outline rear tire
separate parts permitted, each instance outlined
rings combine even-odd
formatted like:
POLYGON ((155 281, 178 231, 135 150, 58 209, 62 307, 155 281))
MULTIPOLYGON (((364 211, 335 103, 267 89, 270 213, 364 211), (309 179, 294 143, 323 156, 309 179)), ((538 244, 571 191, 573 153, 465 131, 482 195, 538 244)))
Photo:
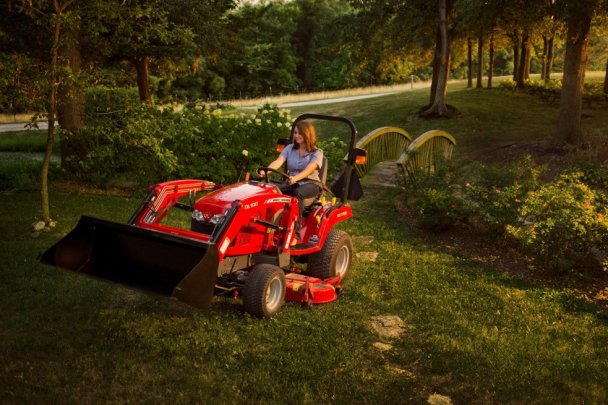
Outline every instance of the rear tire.
POLYGON ((321 251, 320 251, 309 256, 307 268, 308 275, 325 280, 336 276, 340 274, 342 280, 348 276, 352 259, 353 246, 351 237, 346 232, 336 229, 332 229, 329 233, 321 251))
POLYGON ((285 275, 282 269, 274 265, 268 264, 257 264, 251 271, 243 288, 243 302, 245 311, 255 316, 262 318, 272 317, 280 310, 284 302, 286 287, 285 275))

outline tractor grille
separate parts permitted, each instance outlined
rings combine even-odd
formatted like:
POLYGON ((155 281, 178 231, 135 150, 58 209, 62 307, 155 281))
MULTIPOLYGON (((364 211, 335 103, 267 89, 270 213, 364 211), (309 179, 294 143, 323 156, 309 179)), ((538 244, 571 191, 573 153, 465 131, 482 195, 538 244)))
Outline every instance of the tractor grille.
POLYGON ((216 226, 216 224, 214 224, 206 222, 198 221, 192 218, 191 223, 191 230, 197 232, 205 234, 210 235, 212 234, 216 226))

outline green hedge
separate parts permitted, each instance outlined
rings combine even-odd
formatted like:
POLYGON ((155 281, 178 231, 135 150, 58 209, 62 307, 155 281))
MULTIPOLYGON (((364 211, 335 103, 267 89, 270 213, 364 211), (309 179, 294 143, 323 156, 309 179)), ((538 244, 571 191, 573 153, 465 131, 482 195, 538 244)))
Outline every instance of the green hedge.
POLYGON ((181 112, 140 105, 110 114, 104 119, 99 118, 89 122, 83 132, 75 136, 65 132, 61 134, 80 150, 86 151, 83 156, 71 158, 67 165, 73 175, 80 179, 101 186, 108 185, 113 179, 122 179, 142 184, 150 184, 175 178, 204 178, 224 184, 237 180, 244 171, 267 165, 275 153, 276 139, 289 136, 291 121, 288 111, 281 111, 275 106, 267 105, 250 114, 220 108, 202 109, 187 109, 181 112))

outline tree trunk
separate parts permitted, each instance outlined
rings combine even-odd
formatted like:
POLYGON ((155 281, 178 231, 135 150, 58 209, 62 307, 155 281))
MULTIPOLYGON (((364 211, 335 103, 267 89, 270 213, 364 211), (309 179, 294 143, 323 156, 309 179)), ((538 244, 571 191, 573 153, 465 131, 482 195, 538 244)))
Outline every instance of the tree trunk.
POLYGON ((517 31, 514 31, 513 36, 513 55, 514 59, 513 70, 513 79, 516 83, 517 81, 519 66, 519 44, 520 46, 519 36, 517 31))
POLYGON ((552 67, 554 59, 554 40, 555 36, 554 35, 549 39, 548 43, 547 48, 547 63, 545 72, 544 79, 546 83, 550 81, 551 77, 552 67))
POLYGON ((429 105, 433 104, 435 99, 437 86, 439 79, 439 74, 441 62, 441 34, 438 28, 435 46, 435 51, 433 56, 433 60, 432 67, 433 67, 431 84, 430 93, 430 100, 429 105))
POLYGON ((526 49, 524 64, 524 68, 523 75, 524 82, 530 79, 531 61, 531 45, 529 41, 528 42, 526 49))
POLYGON ((520 53, 519 64, 517 68, 517 77, 516 79, 517 87, 524 87, 527 74, 527 70, 529 65, 530 57, 530 50, 529 37, 528 33, 524 33, 522 37, 520 53))
POLYGON ((70 74, 70 79, 63 80, 59 86, 58 91, 57 116, 59 125, 73 136, 64 137, 61 141, 61 161, 64 168, 69 170, 69 157, 73 157, 82 158, 85 152, 77 147, 78 143, 77 136, 84 128, 85 101, 82 89, 76 82, 81 70, 81 59, 79 43, 79 35, 78 30, 69 29, 65 29, 62 34, 62 43, 59 49, 59 56, 65 62, 66 68, 70 74))
POLYGON ((489 66, 488 75, 487 88, 490 89, 492 88, 493 69, 494 65, 494 33, 492 30, 490 38, 489 51, 489 66))
POLYGON ((478 54, 477 73, 477 77, 476 88, 483 88, 483 47, 484 43, 483 34, 480 34, 478 38, 478 54))
POLYGON ((572 10, 568 18, 565 59, 564 63, 563 82, 561 94, 557 128, 554 138, 555 143, 559 145, 569 145, 579 148, 583 145, 583 135, 581 125, 582 99, 583 89, 588 52, 589 33, 593 11, 581 7, 576 13, 572 10))
POLYGON ((604 94, 608 96, 608 58, 607 61, 605 76, 604 84, 603 88, 604 94))
POLYGON ((546 80, 545 77, 546 73, 546 69, 548 61, 548 38, 544 35, 542 36, 543 40, 542 61, 541 80, 546 80))
POLYGON ((442 117, 450 115, 446 104, 447 82, 449 73, 448 69, 450 60, 450 48, 447 21, 447 0, 438 0, 440 43, 441 55, 440 64, 438 70, 438 76, 434 99, 432 104, 429 109, 422 113, 423 116, 438 116, 442 117))
POLYGON ((40 185, 41 211, 42 221, 47 225, 51 224, 48 183, 48 174, 51 161, 54 138, 58 85, 58 52, 61 30, 61 18, 57 15, 61 14, 61 10, 58 10, 56 5, 53 27, 53 34, 51 48, 50 90, 47 109, 48 121, 47 140, 40 172, 40 185))
POLYGON ((547 47, 547 64, 545 74, 544 76, 546 84, 550 81, 551 77, 552 68, 554 60, 554 42, 557 29, 557 24, 555 21, 552 27, 551 36, 549 39, 547 47))
POLYGON ((467 80, 467 88, 472 88, 472 39, 468 36, 467 43, 467 61, 468 65, 467 80))
POLYGON ((142 57, 138 57, 131 60, 136 69, 137 73, 137 81, 139 93, 140 101, 144 102, 148 105, 153 105, 152 97, 150 93, 148 77, 149 75, 148 60, 146 56, 142 57))

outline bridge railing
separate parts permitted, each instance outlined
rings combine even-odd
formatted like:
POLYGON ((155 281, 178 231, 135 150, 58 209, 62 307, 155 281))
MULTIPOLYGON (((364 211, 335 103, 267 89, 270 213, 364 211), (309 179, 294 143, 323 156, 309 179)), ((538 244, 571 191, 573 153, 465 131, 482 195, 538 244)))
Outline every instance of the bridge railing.
POLYGON ((382 127, 372 131, 358 141, 356 147, 367 150, 367 160, 365 164, 355 166, 359 177, 362 177, 378 163, 389 160, 396 161, 412 141, 412 137, 408 132, 401 128, 395 127, 382 127))
POLYGON ((447 132, 440 130, 433 130, 425 132, 408 145, 407 149, 403 152, 397 161, 397 164, 400 168, 405 179, 415 180, 417 175, 421 173, 431 173, 435 171, 437 163, 442 160, 448 160, 451 158, 456 142, 455 138, 447 132))

